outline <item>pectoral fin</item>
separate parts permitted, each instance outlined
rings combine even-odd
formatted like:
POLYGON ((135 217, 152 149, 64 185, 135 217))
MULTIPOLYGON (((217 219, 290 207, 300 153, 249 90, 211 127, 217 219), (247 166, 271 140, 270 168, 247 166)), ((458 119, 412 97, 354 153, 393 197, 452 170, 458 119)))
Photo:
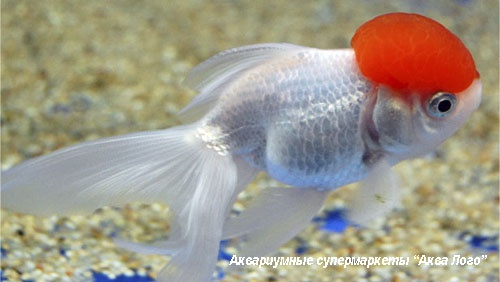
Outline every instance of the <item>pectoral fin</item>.
POLYGON ((400 195, 397 182, 397 178, 390 166, 384 159, 375 164, 370 171, 368 175, 362 182, 359 188, 352 197, 352 201, 348 205, 348 219, 356 224, 365 225, 375 218, 385 215, 399 205, 400 201, 400 195))

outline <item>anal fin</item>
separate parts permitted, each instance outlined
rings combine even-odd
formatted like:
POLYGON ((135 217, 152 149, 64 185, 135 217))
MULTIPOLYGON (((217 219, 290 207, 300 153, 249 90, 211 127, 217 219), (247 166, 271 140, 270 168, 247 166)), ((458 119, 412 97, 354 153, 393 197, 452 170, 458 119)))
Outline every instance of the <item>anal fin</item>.
POLYGON ((283 244, 289 240, 309 224, 312 219, 322 207, 323 203, 326 198, 329 191, 319 191, 314 189, 294 188, 267 188, 262 191, 248 208, 239 216, 234 218, 230 218, 224 225, 223 238, 239 237, 243 239, 242 245, 240 249, 240 256, 260 256, 265 255, 277 249, 283 244))

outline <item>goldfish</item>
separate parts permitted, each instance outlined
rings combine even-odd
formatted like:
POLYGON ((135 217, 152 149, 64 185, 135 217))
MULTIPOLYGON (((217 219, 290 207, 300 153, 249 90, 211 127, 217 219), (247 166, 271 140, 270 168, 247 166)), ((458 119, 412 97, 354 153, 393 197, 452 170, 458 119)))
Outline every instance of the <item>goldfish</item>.
POLYGON ((103 206, 122 206, 130 202, 165 203, 172 211, 171 228, 166 241, 142 244, 117 240, 118 245, 137 251, 170 256, 170 261, 157 275, 158 281, 208 281, 212 279, 221 239, 244 238, 239 256, 263 256, 275 250, 309 224, 331 191, 348 184, 361 181, 360 190, 348 213, 354 221, 365 222, 392 209, 397 201, 398 185, 391 167, 404 160, 428 154, 460 128, 481 102, 481 82, 472 55, 458 37, 436 21, 421 15, 397 12, 378 16, 361 25, 353 36, 350 49, 325 50, 284 43, 257 44, 225 50, 190 70, 185 80, 185 84, 199 93, 179 114, 183 124, 169 129, 128 134, 77 144, 24 162, 1 173, 1 204, 3 208, 39 216, 90 213, 103 206), (244 211, 235 216, 230 213, 238 195, 262 170, 288 187, 264 187, 244 211))

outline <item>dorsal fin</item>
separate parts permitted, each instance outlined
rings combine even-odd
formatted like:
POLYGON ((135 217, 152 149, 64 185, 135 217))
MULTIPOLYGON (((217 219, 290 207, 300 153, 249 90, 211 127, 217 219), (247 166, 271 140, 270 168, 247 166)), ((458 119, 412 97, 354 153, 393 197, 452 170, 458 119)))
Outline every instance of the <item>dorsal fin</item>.
POLYGON ((259 44, 244 46, 226 50, 219 53, 198 65, 189 72, 183 83, 187 86, 195 90, 199 91, 199 94, 193 99, 189 105, 179 112, 180 118, 184 121, 192 121, 199 118, 209 110, 221 95, 221 91, 214 91, 234 79, 234 75, 250 68, 260 63, 273 59, 282 54, 292 50, 298 50, 306 47, 285 43, 268 43, 266 44, 259 44))

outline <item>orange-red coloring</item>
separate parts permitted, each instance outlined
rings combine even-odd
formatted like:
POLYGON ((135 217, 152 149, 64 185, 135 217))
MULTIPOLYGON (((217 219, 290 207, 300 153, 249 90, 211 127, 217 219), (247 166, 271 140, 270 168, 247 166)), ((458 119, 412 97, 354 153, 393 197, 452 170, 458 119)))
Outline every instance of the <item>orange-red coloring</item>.
POLYGON ((360 26, 350 42, 355 51, 356 59, 361 72, 367 77, 376 83, 382 84, 404 92, 417 92, 427 96, 438 91, 459 92, 466 89, 479 74, 476 69, 472 56, 460 39, 439 23, 429 18, 417 14, 397 13, 391 13, 376 17, 360 26))

